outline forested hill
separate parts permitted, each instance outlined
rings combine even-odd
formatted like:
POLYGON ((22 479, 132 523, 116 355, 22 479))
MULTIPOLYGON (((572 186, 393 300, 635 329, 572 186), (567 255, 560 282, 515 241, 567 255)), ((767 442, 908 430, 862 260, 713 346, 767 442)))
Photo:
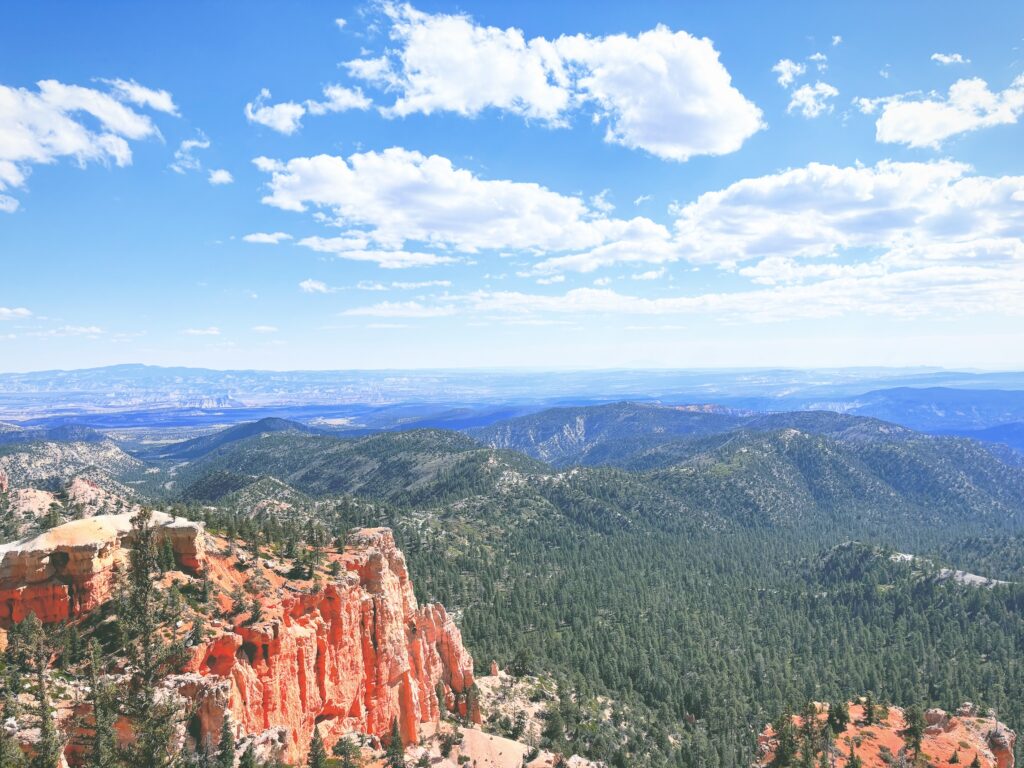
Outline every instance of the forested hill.
MULTIPOLYGON (((480 669, 494 659, 522 674, 551 675, 568 695, 546 706, 545 745, 555 751, 585 754, 617 767, 746 768, 754 758, 756 736, 767 723, 811 700, 843 700, 870 690, 887 702, 955 707, 966 700, 995 707, 1012 728, 1024 727, 1024 543, 1024 473, 971 440, 925 435, 872 419, 825 413, 748 415, 687 412, 667 440, 644 407, 634 425, 625 406, 607 409, 606 435, 588 451, 621 449, 616 466, 552 466, 522 453, 490 447, 463 433, 424 429, 348 439, 284 428, 209 443, 198 459, 157 461, 132 469, 139 491, 242 541, 258 540, 283 553, 302 551, 301 543, 342 536, 353 526, 387 525, 394 528, 416 577, 417 597, 440 600, 454 613, 480 669), (939 577, 945 567, 1011 582, 987 587, 939 577), (921 559, 893 560, 895 551, 921 559)), ((39 462, 0 454, 12 468, 39 462)))

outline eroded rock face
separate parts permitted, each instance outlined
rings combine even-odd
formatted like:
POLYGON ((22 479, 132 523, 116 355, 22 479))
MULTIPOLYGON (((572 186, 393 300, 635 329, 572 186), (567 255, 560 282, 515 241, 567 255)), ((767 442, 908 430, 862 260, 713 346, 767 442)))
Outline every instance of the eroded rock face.
MULTIPOLYGON (((245 585, 261 604, 261 618, 252 622, 243 614, 226 626, 216 614, 206 617, 218 632, 194 647, 189 668, 163 681, 167 695, 181 698, 182 710, 192 713, 178 737, 193 744, 218 743, 224 716, 228 716, 240 747, 253 739, 260 754, 296 764, 304 761, 316 727, 329 748, 343 735, 356 732, 387 739, 396 721, 404 743, 417 742, 424 724, 436 725, 443 707, 478 717, 467 695, 474 683, 473 662, 450 615, 438 604, 417 605, 403 555, 389 529, 358 529, 351 534, 343 553, 330 553, 337 575, 326 578, 322 570, 314 581, 292 581, 233 549, 227 542, 205 534, 200 524, 154 512, 152 518, 156 541, 169 540, 179 570, 207 576, 220 583, 220 600, 227 600, 226 590, 245 585), (261 588, 247 583, 258 578, 261 588)), ((133 534, 130 514, 92 517, 68 523, 36 537, 0 547, 0 625, 9 626, 34 612, 45 624, 76 618, 113 598, 118 581, 127 570, 133 534)), ((69 760, 80 762, 80 750, 68 748, 69 760)))
POLYGON ((262 733, 275 727, 285 727, 288 736, 284 759, 295 763, 304 759, 316 727, 329 748, 343 735, 356 731, 386 738, 396 720, 404 743, 418 741, 421 724, 438 722, 441 697, 450 708, 465 707, 465 694, 473 683, 473 662, 463 645, 458 628, 439 604, 417 605, 404 559, 389 529, 360 529, 349 535, 341 576, 312 593, 291 593, 278 604, 266 607, 263 620, 251 626, 237 625, 198 648, 192 667, 209 682, 227 680, 227 694, 214 694, 214 687, 194 699, 199 703, 195 732, 217 738, 225 709, 229 709, 238 736, 262 733))
MULTIPOLYGON (((0 546, 0 627, 8 627, 34 613, 45 624, 72 619, 101 605, 113 596, 117 574, 126 571, 132 531, 132 514, 99 516, 71 522, 34 537, 0 546)), ((204 533, 200 524, 156 512, 151 516, 157 540, 169 539, 178 564, 185 571, 198 572, 202 567, 204 533)))
MULTIPOLYGON (((1017 735, 993 716, 982 716, 973 704, 965 703, 952 715, 940 709, 929 709, 925 714, 926 727, 921 751, 928 756, 930 765, 936 768, 954 768, 971 764, 976 756, 982 768, 1014 768, 1014 748, 1017 735)), ((850 703, 850 722, 845 731, 835 736, 834 743, 838 749, 833 756, 833 764, 838 768, 847 768, 850 744, 853 744, 864 768, 888 768, 905 747, 902 731, 906 725, 903 709, 891 706, 881 721, 871 725, 864 724, 864 708, 858 703, 850 703)), ((775 732, 770 726, 759 737, 759 758, 754 768, 771 765, 778 743, 775 732)), ((819 719, 827 717, 828 705, 819 705, 819 719)), ((802 719, 795 717, 794 724, 799 728, 802 719)))

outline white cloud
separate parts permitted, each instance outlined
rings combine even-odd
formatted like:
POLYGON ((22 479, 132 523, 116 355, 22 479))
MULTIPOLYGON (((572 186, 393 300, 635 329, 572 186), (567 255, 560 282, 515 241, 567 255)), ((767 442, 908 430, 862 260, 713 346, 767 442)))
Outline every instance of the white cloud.
POLYGON ((271 334, 275 333, 279 330, 276 326, 268 325, 257 325, 252 327, 252 331, 256 333, 265 334, 271 334))
POLYGON ((819 81, 813 85, 806 84, 793 91, 787 112, 792 112, 798 109, 805 118, 815 118, 823 114, 832 112, 833 106, 828 100, 837 96, 839 91, 830 84, 819 81))
MULTIPOLYGON (((1024 261, 1024 177, 988 177, 971 175, 969 166, 949 161, 926 163, 897 163, 886 160, 872 167, 841 167, 816 163, 766 176, 741 180, 723 189, 703 194, 693 202, 679 207, 672 231, 636 230, 634 236, 564 256, 548 257, 535 266, 540 273, 567 271, 587 272, 623 263, 661 264, 684 260, 697 264, 713 263, 730 270, 745 262, 762 262, 760 272, 744 275, 765 283, 765 270, 774 266, 792 272, 794 261, 844 258, 855 263, 879 263, 887 272, 938 263, 970 267, 982 262, 1004 270, 1009 262, 1024 261)), ((826 273, 803 272, 805 277, 828 277, 826 273)))
POLYGON ((146 107, 175 116, 179 116, 178 109, 173 101, 172 95, 167 90, 154 90, 141 85, 134 80, 115 79, 102 81, 112 86, 121 99, 140 106, 146 107))
MULTIPOLYGON (((555 251, 596 246, 618 230, 627 230, 632 222, 603 218, 579 198, 561 195, 537 184, 483 179, 464 169, 455 168, 449 159, 394 147, 380 152, 355 153, 347 159, 325 155, 295 158, 285 163, 260 157, 254 161, 259 169, 272 174, 263 202, 285 210, 304 211, 311 207, 325 211, 332 223, 344 229, 342 237, 305 239, 302 244, 348 258, 359 258, 360 250, 400 250, 410 241, 466 253, 492 249, 555 251)), ((442 263, 450 258, 421 253, 406 256, 403 261, 422 263, 442 263)))
POLYGON ((27 318, 32 316, 32 312, 24 307, 8 307, 0 306, 0 320, 21 319, 27 318))
POLYGON ((386 56, 353 60, 345 64, 350 75, 399 94, 393 105, 382 110, 386 115, 403 116, 418 112, 449 111, 472 117, 491 107, 541 121, 551 126, 566 126, 573 111, 592 107, 594 118, 607 122, 605 141, 643 150, 661 158, 682 161, 696 155, 719 155, 736 151, 746 139, 764 127, 760 110, 735 88, 711 41, 661 26, 634 36, 620 35, 597 37, 582 35, 526 39, 521 30, 479 26, 467 15, 427 14, 406 5, 384 5, 391 24, 390 34, 397 47, 386 56))
POLYGON ((631 274, 631 279, 638 281, 651 281, 658 280, 665 276, 667 270, 663 267, 655 270, 651 270, 640 273, 631 274))
POLYGON ((255 100, 246 104, 244 110, 245 116, 249 122, 260 124, 287 135, 295 133, 301 126, 301 120, 307 109, 301 104, 293 102, 283 102, 271 105, 266 103, 272 96, 269 89, 263 88, 255 100))
POLYGON ((326 294, 335 292, 335 289, 331 288, 325 283, 321 281, 310 279, 305 279, 299 283, 300 290, 305 293, 326 294))
POLYGON ((199 138, 182 140, 174 154, 174 162, 171 163, 170 168, 179 174, 183 174, 189 171, 199 170, 202 166, 201 161, 193 154, 197 150, 204 150, 209 148, 211 144, 208 138, 200 132, 199 138))
POLYGON ((969 64, 971 60, 958 53, 947 54, 935 52, 931 55, 930 59, 942 65, 963 64, 969 64))
MULTIPOLYGON (((31 167, 37 164, 52 164, 63 158, 72 158, 81 168, 90 162, 112 162, 119 167, 129 165, 133 159, 129 141, 159 136, 159 131, 149 117, 134 110, 123 102, 139 103, 165 111, 174 107, 168 93, 149 90, 131 81, 111 81, 115 89, 110 93, 91 88, 61 83, 55 80, 38 81, 36 91, 0 85, 0 192, 24 187, 31 167), (81 118, 88 115, 96 123, 89 128, 81 118)), ((0 211, 12 212, 18 208, 18 202, 8 195, 0 195, 0 211)))
POLYGON ((844 41, 841 35, 832 35, 832 46, 835 47, 839 45, 844 41))
POLYGON ((985 81, 979 78, 960 79, 950 87, 946 98, 935 96, 920 98, 910 95, 888 97, 883 99, 862 101, 873 105, 880 104, 882 109, 876 124, 876 138, 879 142, 904 144, 911 147, 939 149, 943 141, 953 136, 997 125, 1015 124, 1024 112, 1024 74, 1017 77, 1009 87, 1000 92, 992 92, 985 81))
POLYGON ((334 20, 335 25, 340 29, 344 29, 347 24, 347 20, 339 17, 334 20))
POLYGON ((537 284, 542 285, 550 285, 565 282, 565 276, 561 274, 558 274, 547 277, 541 277, 536 280, 537 284))
POLYGON ((231 173, 225 169, 211 169, 209 173, 208 180, 211 185, 224 185, 233 183, 234 179, 231 173))
POLYGON ((314 236, 301 239, 298 244, 318 252, 334 254, 338 258, 354 261, 372 262, 383 268, 394 269, 439 265, 454 262, 453 258, 425 252, 413 252, 402 250, 363 249, 349 247, 350 238, 326 238, 314 236))
POLYGON ((329 85, 323 89, 324 101, 320 102, 310 100, 306 102, 306 107, 310 115, 321 115, 332 112, 341 112, 353 109, 366 110, 372 105, 372 101, 364 95, 360 88, 349 88, 338 85, 329 85))
POLYGON ((256 244, 270 244, 275 245, 288 240, 292 240, 292 235, 282 232, 278 232, 268 233, 258 232, 244 235, 242 239, 244 242, 256 244))
POLYGON ((195 336, 219 336, 221 332, 220 329, 214 326, 211 326, 206 328, 190 328, 183 331, 184 335, 195 336))
POLYGON ((977 253, 979 245, 1019 248, 1024 227, 1024 208, 1016 196, 1024 194, 1024 177, 990 177, 970 175, 970 166, 948 160, 925 163, 903 163, 884 161, 870 167, 842 167, 817 163, 767 176, 742 180, 719 191, 704 193, 696 201, 683 207, 675 224, 675 243, 689 260, 726 264, 778 255, 803 258, 828 256, 854 249, 875 249, 889 254, 926 261, 939 253, 939 246, 977 253))
POLYGON ((827 62, 828 56, 821 52, 817 52, 808 57, 808 60, 814 62, 818 71, 823 72, 827 70, 828 66, 827 62))
POLYGON ((641 195, 635 198, 633 202, 634 206, 639 206, 644 203, 654 198, 652 197, 654 196, 647 194, 641 195))
POLYGON ((95 325, 89 326, 64 325, 60 327, 39 331, 35 331, 28 334, 29 336, 38 337, 56 338, 69 337, 80 337, 95 338, 104 334, 103 329, 95 325))
POLYGON ((590 205, 594 210, 604 214, 609 214, 614 211, 615 205, 606 198, 610 194, 610 189, 604 189, 599 193, 591 197, 589 201, 590 205))
POLYGON ((451 287, 451 281, 445 280, 427 280, 429 281, 407 282, 393 282, 390 284, 391 288, 401 290, 418 290, 431 287, 451 287))
POLYGON ((793 84, 795 80, 806 72, 806 66, 790 59, 782 59, 771 69, 778 74, 777 80, 780 86, 787 88, 793 84))
POLYGON ((457 310, 454 306, 430 306, 414 301, 406 302, 382 302, 375 305, 344 310, 343 315, 350 316, 394 317, 425 318, 448 316, 455 314, 457 310))
POLYGON ((364 95, 360 88, 350 88, 332 84, 323 88, 324 101, 308 100, 302 104, 290 101, 273 104, 266 103, 272 96, 270 91, 264 87, 254 101, 246 104, 244 111, 249 122, 260 124, 286 135, 292 135, 302 127, 302 120, 307 115, 320 116, 330 113, 342 112, 353 109, 364 110, 371 108, 372 101, 364 95))

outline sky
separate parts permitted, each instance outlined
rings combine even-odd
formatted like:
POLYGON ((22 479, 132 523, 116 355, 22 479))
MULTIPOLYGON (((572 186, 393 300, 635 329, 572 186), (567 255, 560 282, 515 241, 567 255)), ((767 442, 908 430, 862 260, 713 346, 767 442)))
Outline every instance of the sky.
POLYGON ((0 371, 26 371, 128 363, 274 369, 408 368, 817 367, 876 365, 1024 369, 1024 5, 1018 2, 781 3, 383 2, 39 2, 0 8, 0 371))

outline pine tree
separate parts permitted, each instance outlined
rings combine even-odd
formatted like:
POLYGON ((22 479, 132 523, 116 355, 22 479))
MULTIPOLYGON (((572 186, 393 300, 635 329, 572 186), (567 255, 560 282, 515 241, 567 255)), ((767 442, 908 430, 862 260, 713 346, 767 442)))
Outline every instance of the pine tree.
POLYGON ((903 737, 908 747, 914 751, 915 755, 919 753, 926 725, 924 715, 920 708, 916 705, 907 708, 905 712, 906 727, 903 732, 903 737))
POLYGON ((258 768, 258 764, 255 752, 254 744, 251 740, 241 757, 239 763, 239 768, 258 768))
POLYGON ((399 728, 398 719, 393 720, 389 742, 385 754, 385 765, 389 768, 405 768, 404 747, 399 728))
POLYGON ((849 712, 847 704, 842 701, 838 701, 829 705, 827 721, 829 727, 834 734, 839 734, 844 732, 849 722, 849 712))
POLYGON ((35 748, 35 754, 30 763, 31 768, 52 768, 57 765, 63 749, 63 745, 51 712, 47 678, 46 674, 49 651, 41 642, 36 652, 37 712, 40 723, 40 735, 35 748))
POLYGON ((217 768, 234 768, 235 750, 235 744, 234 735, 227 712, 222 719, 222 724, 216 764, 217 768))
POLYGON ((864 723, 867 725, 873 725, 875 722, 876 713, 873 693, 869 691, 865 697, 864 708, 864 723))
POLYGON ((121 749, 121 758, 130 765, 151 768, 171 768, 178 760, 168 746, 181 715, 170 701, 158 695, 158 682, 179 664, 183 650, 176 645, 168 645, 156 621, 157 607, 153 574, 157 569, 157 552, 150 510, 144 508, 132 518, 133 546, 129 554, 127 593, 121 603, 124 614, 121 618, 122 631, 127 642, 125 650, 136 668, 128 692, 125 710, 135 725, 136 739, 121 749))
POLYGON ((344 736, 337 741, 332 749, 332 754, 339 759, 340 764, 338 768, 356 768, 356 758, 358 754, 358 748, 348 736, 344 736))
POLYGON ((116 703, 113 689, 101 677, 102 666, 100 645, 94 639, 89 642, 89 665, 90 687, 89 700, 92 706, 94 719, 93 732, 88 749, 86 764, 87 768, 113 768, 117 765, 116 754, 116 740, 114 728, 116 717, 116 703))
POLYGON ((322 738, 318 729, 314 727, 313 737, 309 751, 307 761, 307 768, 326 768, 327 762, 327 755, 322 738))

